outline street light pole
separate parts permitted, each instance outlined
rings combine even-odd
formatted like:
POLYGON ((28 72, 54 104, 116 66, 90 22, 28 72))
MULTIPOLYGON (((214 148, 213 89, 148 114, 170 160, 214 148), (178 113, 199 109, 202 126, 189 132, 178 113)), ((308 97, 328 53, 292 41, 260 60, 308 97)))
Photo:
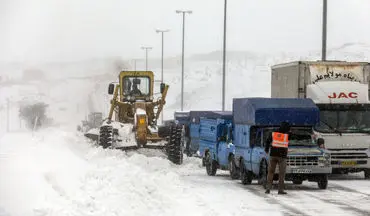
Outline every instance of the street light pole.
POLYGON ((151 47, 143 47, 145 46, 141 47, 141 49, 145 49, 146 55, 146 64, 145 62, 146 66, 146 71, 148 71, 148 50, 151 50, 153 48, 151 47))
POLYGON ((190 14, 193 12, 190 10, 185 10, 187 11, 181 10, 176 10, 176 13, 182 13, 182 23, 183 27, 182 38, 182 71, 181 88, 181 111, 183 111, 184 97, 184 48, 185 30, 185 15, 186 13, 190 14))
POLYGON ((156 32, 159 33, 161 33, 162 48, 161 55, 161 81, 163 84, 163 69, 164 65, 163 67, 164 63, 164 33, 170 31, 168 30, 158 30, 157 28, 156 32))
MULTIPOLYGON (((163 77, 164 59, 164 33, 170 31, 168 30, 161 30, 157 29, 156 31, 157 33, 161 33, 161 40, 162 44, 161 47, 162 45, 161 58, 161 83, 165 82, 163 81, 163 77)), ((162 124, 163 124, 163 120, 164 116, 163 118, 164 114, 163 116, 164 109, 162 109, 161 120, 162 124)))
POLYGON ((325 61, 326 59, 326 52, 327 28, 327 0, 323 0, 323 10, 322 27, 322 61, 325 61))
POLYGON ((227 13, 227 0, 225 0, 224 3, 224 30, 223 35, 224 33, 223 40, 223 67, 222 84, 222 111, 226 110, 225 109, 225 86, 226 68, 226 25, 227 21, 226 17, 227 13))

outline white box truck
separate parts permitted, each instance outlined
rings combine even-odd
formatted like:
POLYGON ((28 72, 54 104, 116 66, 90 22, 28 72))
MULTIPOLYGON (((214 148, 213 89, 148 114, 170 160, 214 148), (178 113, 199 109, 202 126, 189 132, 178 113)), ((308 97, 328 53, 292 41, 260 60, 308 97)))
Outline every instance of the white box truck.
POLYGON ((271 97, 276 98, 310 98, 316 103, 320 110, 320 124, 314 127, 316 137, 322 137, 325 141, 325 146, 331 155, 331 161, 333 173, 364 172, 366 180, 370 178, 370 103, 369 95, 370 87, 370 63, 366 62, 322 61, 298 61, 274 65, 271 68, 271 97))

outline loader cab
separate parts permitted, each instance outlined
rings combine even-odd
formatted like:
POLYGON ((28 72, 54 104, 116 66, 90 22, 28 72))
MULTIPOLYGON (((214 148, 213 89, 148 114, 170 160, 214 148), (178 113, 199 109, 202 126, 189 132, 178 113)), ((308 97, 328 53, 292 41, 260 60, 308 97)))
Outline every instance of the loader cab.
POLYGON ((154 75, 152 71, 122 71, 119 76, 120 82, 120 90, 119 94, 120 94, 121 101, 128 102, 134 102, 138 101, 153 102, 153 93, 154 75))

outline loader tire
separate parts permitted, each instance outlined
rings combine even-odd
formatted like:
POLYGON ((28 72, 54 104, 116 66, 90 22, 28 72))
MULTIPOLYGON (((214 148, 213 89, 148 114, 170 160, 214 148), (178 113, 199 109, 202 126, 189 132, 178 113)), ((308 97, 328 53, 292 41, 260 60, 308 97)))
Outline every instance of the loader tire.
POLYGON ((104 148, 108 148, 108 147, 112 146, 115 141, 114 138, 114 131, 113 127, 109 125, 104 125, 106 126, 101 126, 100 129, 99 133, 98 144, 104 148))
POLYGON ((183 163, 183 150, 184 136, 183 129, 182 125, 174 124, 170 126, 170 134, 169 139, 166 150, 167 148, 168 159, 175 164, 179 165, 183 163))

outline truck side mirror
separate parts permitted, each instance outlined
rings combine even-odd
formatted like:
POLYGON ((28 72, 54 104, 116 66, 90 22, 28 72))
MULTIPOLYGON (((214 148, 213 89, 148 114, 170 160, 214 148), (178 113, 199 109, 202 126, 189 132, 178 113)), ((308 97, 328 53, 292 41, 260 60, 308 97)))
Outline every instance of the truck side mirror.
POLYGON ((110 83, 108 87, 108 94, 111 95, 112 95, 114 91, 114 87, 115 87, 113 83, 110 83))
POLYGON ((317 141, 318 146, 321 148, 325 149, 325 140, 322 138, 318 138, 317 141))
POLYGON ((164 91, 165 87, 165 83, 161 83, 160 86, 160 93, 162 94, 164 91))

